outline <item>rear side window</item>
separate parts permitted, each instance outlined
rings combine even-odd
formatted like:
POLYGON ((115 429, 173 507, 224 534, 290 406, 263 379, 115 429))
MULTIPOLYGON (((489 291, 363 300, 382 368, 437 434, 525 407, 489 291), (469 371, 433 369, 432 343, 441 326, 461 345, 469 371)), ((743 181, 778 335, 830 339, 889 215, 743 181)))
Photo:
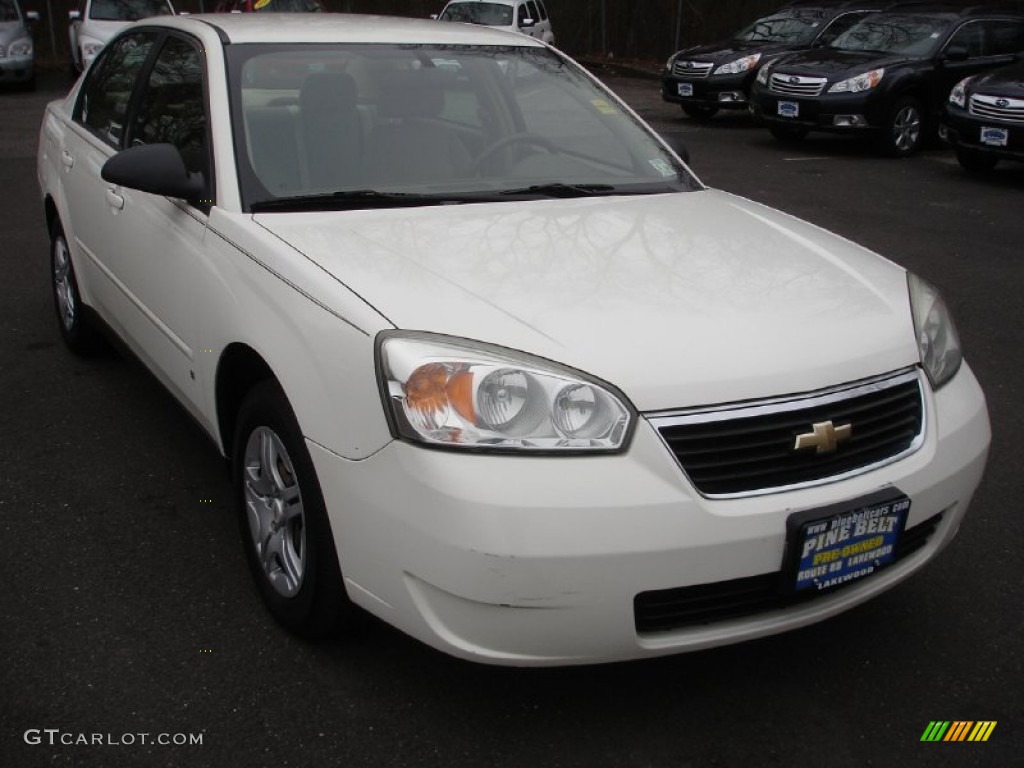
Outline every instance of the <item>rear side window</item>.
POLYGON ((102 57, 91 71, 80 98, 75 119, 91 130, 98 137, 115 148, 120 148, 124 135, 124 121, 132 94, 142 68, 153 46, 155 35, 152 31, 143 30, 119 38, 103 52, 102 57))

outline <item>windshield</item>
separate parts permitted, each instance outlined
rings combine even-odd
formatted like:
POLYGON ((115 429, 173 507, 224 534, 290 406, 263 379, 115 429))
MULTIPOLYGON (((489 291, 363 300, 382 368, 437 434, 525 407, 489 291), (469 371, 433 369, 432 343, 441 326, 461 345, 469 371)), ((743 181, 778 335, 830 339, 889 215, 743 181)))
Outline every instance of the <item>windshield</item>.
POLYGON ((785 42, 797 44, 810 43, 819 31, 824 17, 824 11, 781 13, 774 16, 759 19, 735 35, 734 40, 745 41, 785 42))
POLYGON ((448 202, 598 194, 638 194, 699 188, 699 184, 641 124, 576 67, 546 48, 359 44, 311 45, 259 45, 228 46, 238 167, 245 205, 335 194, 335 203, 361 207, 421 203, 427 198, 448 202))
POLYGON ((858 51, 868 51, 918 57, 928 56, 937 48, 951 23, 946 20, 925 17, 903 16, 881 16, 875 15, 856 24, 834 40, 829 47, 845 50, 858 51))
POLYGON ((511 26, 513 22, 513 11, 510 5, 491 3, 471 2, 473 3, 450 3, 443 11, 439 18, 443 21, 462 22, 493 26, 511 26))
POLYGON ((17 7, 14 0, 0 0, 0 22, 18 21, 20 18, 17 7))
POLYGON ((166 0, 92 0, 89 18, 101 21, 131 21, 161 15, 171 15, 173 11, 166 0))

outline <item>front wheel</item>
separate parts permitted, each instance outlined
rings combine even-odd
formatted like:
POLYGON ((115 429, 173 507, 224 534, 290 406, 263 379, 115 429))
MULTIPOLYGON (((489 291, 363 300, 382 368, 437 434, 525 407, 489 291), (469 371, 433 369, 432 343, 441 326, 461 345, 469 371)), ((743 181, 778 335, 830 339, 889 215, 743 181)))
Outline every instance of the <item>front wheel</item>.
POLYGON ((272 615, 291 632, 311 640, 332 635, 349 609, 327 512, 313 464, 289 402, 276 382, 267 380, 256 385, 246 397, 239 412, 233 452, 233 475, 240 526, 247 559, 261 595, 272 615))
POLYGON ((967 171, 973 173, 986 173, 992 171, 998 163, 999 159, 998 157, 970 150, 962 149, 957 148, 956 153, 957 159, 960 165, 967 171))
POLYGON ((685 104, 681 106, 683 112, 691 119, 698 121, 705 121, 711 119, 719 111, 718 107, 695 104, 685 104))
POLYGON ((925 122, 922 105, 915 99, 910 97, 899 100, 891 109, 887 120, 879 137, 879 149, 883 154, 893 157, 907 157, 917 151, 922 144, 925 133, 925 122))

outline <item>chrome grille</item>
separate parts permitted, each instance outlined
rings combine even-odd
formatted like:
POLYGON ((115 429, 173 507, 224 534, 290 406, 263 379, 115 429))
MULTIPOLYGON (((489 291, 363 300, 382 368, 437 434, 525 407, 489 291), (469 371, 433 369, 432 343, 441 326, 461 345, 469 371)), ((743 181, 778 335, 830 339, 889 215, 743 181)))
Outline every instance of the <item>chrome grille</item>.
POLYGON ((976 116, 997 119, 1010 122, 1024 123, 1024 100, 976 94, 971 96, 969 106, 970 113, 976 116))
POLYGON ((809 77, 781 74, 772 74, 770 80, 770 88, 773 92, 797 96, 817 96, 821 94, 827 81, 827 78, 809 77))
POLYGON ((647 416, 694 486, 705 496, 716 498, 755 495, 830 482, 889 463, 919 448, 924 433, 924 410, 920 376, 914 368, 899 373, 832 390, 797 397, 670 414, 647 416), (797 437, 819 432, 814 426, 830 422, 836 427, 850 426, 850 435, 825 453, 812 448, 796 449, 797 437))
POLYGON ((674 62, 672 71, 675 76, 691 78, 703 78, 708 76, 714 63, 686 60, 674 62))

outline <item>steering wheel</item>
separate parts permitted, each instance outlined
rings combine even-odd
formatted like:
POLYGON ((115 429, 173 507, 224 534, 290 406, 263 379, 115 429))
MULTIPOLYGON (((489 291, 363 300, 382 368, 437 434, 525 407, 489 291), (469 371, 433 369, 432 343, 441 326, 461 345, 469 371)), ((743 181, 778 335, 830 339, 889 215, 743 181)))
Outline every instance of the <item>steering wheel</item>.
POLYGON ((506 147, 519 144, 531 146, 540 147, 553 154, 561 153, 563 151, 556 144, 543 136, 528 132, 521 132, 505 136, 495 141, 482 150, 474 162, 473 169, 474 173, 479 173, 484 163, 500 150, 506 147))

